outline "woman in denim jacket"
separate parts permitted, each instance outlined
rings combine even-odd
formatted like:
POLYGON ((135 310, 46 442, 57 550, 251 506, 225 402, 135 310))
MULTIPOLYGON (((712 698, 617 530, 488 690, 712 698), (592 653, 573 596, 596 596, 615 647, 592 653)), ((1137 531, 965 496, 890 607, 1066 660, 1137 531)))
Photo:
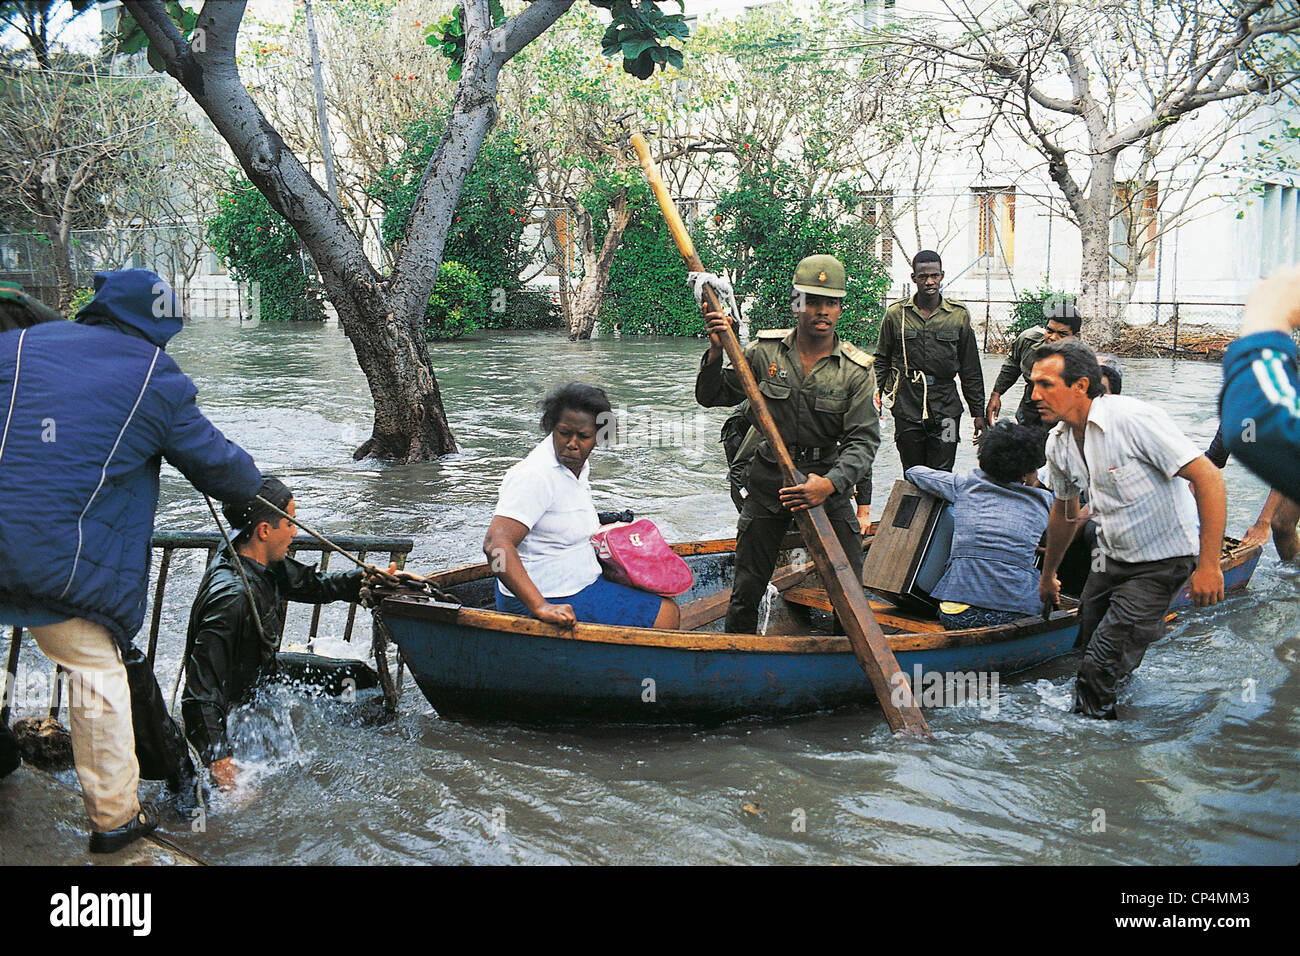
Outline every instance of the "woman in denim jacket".
POLYGON ((1044 462, 1045 431, 1003 420, 983 434, 978 451, 979 467, 964 476, 917 465, 906 470, 905 478, 922 490, 954 504, 954 530, 950 556, 943 575, 930 596, 940 601, 940 620, 948 630, 999 625, 1036 614, 1040 607, 1038 596, 1039 573, 1033 566, 1035 550, 1046 528, 1053 499, 1051 492, 1037 485, 1036 471, 1044 462))

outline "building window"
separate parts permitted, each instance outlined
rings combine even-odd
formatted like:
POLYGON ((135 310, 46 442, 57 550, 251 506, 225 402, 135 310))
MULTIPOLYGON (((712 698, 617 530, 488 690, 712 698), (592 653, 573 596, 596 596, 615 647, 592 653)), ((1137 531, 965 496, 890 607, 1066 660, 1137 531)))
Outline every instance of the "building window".
POLYGON ((863 220, 868 227, 875 230, 875 235, 872 241, 872 252, 886 269, 892 266, 894 240, 893 219, 894 198, 892 192, 866 193, 863 197, 863 220))
POLYGON ((1014 266, 1015 202, 1015 187, 981 187, 973 189, 975 230, 977 239, 976 254, 983 262, 984 267, 994 272, 1010 273, 1014 266))
POLYGON ((1153 182, 1144 183, 1123 182, 1116 184, 1111 229, 1111 251, 1114 267, 1118 270, 1126 269, 1130 259, 1130 244, 1136 245, 1136 254, 1141 257, 1138 267, 1141 272, 1150 272, 1156 268, 1158 225, 1159 186, 1153 182))
POLYGON ((878 28, 886 26, 891 22, 893 10, 895 6, 895 0, 863 0, 863 27, 867 29, 878 28))
POLYGON ((1260 238, 1260 276, 1266 276, 1283 266, 1300 264, 1300 187, 1268 183, 1264 187, 1261 213, 1260 238))

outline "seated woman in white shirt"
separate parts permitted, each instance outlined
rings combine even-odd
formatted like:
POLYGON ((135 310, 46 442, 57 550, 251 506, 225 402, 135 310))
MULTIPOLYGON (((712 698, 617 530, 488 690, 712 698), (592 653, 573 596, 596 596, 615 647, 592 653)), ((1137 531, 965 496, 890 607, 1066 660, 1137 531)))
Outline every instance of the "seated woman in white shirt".
POLYGON ((510 613, 527 614, 553 624, 570 627, 578 621, 640 627, 676 628, 680 613, 674 601, 605 579, 589 537, 600 527, 590 491, 588 458, 597 444, 600 423, 610 420, 612 409, 603 389, 589 385, 571 382, 549 393, 542 403, 541 429, 546 435, 523 460, 510 468, 501 484, 497 508, 484 540, 484 552, 497 577, 496 608, 510 613))

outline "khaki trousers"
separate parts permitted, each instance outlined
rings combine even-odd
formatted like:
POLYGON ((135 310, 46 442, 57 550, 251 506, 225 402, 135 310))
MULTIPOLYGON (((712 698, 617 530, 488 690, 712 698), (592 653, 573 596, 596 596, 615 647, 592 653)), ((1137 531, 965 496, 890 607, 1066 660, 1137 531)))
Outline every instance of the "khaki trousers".
POLYGON ((118 647, 106 627, 84 619, 73 618, 54 625, 29 628, 42 652, 66 671, 71 739, 77 775, 82 788, 84 805, 93 830, 102 832, 115 829, 131 821, 139 810, 138 794, 139 768, 135 752, 129 685, 118 647))

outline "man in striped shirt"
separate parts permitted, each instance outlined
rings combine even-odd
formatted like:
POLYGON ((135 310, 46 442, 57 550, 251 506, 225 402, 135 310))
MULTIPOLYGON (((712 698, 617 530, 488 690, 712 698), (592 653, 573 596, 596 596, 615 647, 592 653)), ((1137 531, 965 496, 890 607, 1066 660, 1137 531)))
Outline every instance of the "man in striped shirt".
POLYGON ((1225 484, 1217 468, 1180 432, 1164 410, 1127 396, 1102 394, 1100 370, 1094 352, 1075 338, 1040 347, 1032 370, 1033 397, 1046 424, 1055 425, 1048 438, 1047 455, 1054 500, 1039 594, 1045 604, 1058 605, 1060 588, 1056 575, 1063 555, 1075 533, 1079 494, 1086 490, 1093 518, 1098 522, 1098 545, 1092 570, 1080 599, 1078 645, 1085 648, 1076 684, 1074 712, 1097 718, 1115 719, 1117 684, 1140 665, 1146 648, 1164 634, 1164 618, 1171 602, 1191 575, 1190 592, 1196 606, 1210 606, 1223 599, 1224 583, 1219 561, 1226 516, 1225 484))

